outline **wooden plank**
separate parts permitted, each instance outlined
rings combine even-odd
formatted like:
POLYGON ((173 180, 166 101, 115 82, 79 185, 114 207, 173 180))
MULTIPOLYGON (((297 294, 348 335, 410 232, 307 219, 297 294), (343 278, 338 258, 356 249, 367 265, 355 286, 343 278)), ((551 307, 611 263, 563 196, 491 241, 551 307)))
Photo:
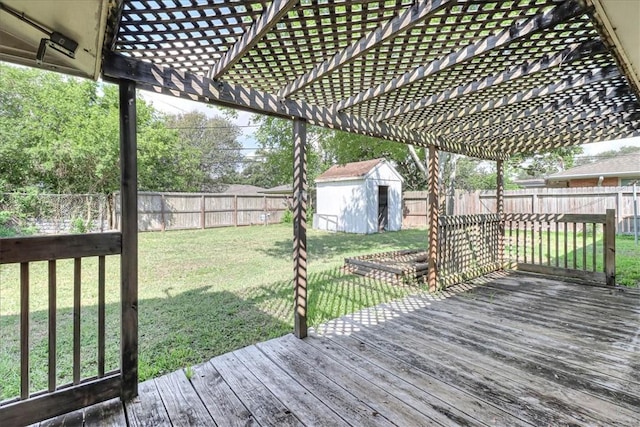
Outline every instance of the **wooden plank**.
POLYGON ((357 391, 352 388, 347 389, 335 382, 333 378, 329 378, 330 372, 316 369, 298 355, 283 347, 280 338, 257 344, 258 348, 279 366, 292 374, 296 381, 321 400, 335 412, 352 425, 373 426, 394 426, 392 422, 376 411, 370 404, 368 399, 361 399, 356 395, 357 391))
POLYGON ((193 367, 193 373, 191 378, 191 382, 195 390, 217 425, 222 426, 237 427, 258 425, 252 414, 247 409, 238 397, 234 393, 211 363, 207 362, 200 365, 193 367))
POLYGON ((504 286, 500 283, 488 283, 473 291, 475 295, 483 295, 486 291, 496 295, 505 294, 505 298, 512 299, 531 298, 529 305, 543 304, 542 310, 546 310, 548 306, 555 311, 551 314, 562 313, 574 318, 578 321, 583 319, 588 323, 595 323, 597 329, 606 331, 610 328, 615 331, 626 323, 634 333, 637 329, 633 319, 635 315, 640 315, 640 306, 629 304, 622 300, 606 295, 593 294, 592 300, 585 294, 558 291, 550 289, 539 289, 542 285, 533 285, 526 289, 515 291, 504 286), (566 307, 575 307, 576 312, 565 313, 566 307), (602 302, 594 300, 599 297, 602 302))
POLYGON ((84 409, 80 409, 75 411, 64 414, 54 418, 43 421, 40 423, 40 427, 83 427, 84 423, 84 409))
POLYGON ((134 427, 140 426, 143 427, 166 426, 171 425, 171 421, 162 400, 154 380, 150 380, 139 384, 139 394, 135 399, 125 402, 125 409, 129 426, 134 427))
POLYGON ((367 401, 367 404, 373 408, 375 416, 382 416, 398 425, 437 425, 440 424, 424 412, 417 408, 407 405, 403 402, 404 396, 395 397, 385 385, 370 381, 366 378, 366 374, 350 369, 339 361, 315 350, 310 346, 290 340, 281 339, 280 344, 291 353, 301 357, 318 370, 330 373, 331 379, 354 394, 359 398, 367 401))
POLYGON ((136 104, 136 84, 128 80, 120 80, 119 85, 120 127, 120 174, 122 250, 120 259, 121 277, 121 347, 122 399, 128 400, 136 396, 138 392, 138 242, 137 199, 137 161, 136 104))
POLYGON ((53 392, 56 387, 56 359, 57 353, 56 349, 57 339, 57 323, 56 319, 57 313, 57 293, 56 260, 50 260, 48 263, 48 391, 53 392))
POLYGON ((601 350, 587 345, 579 346, 564 339, 561 335, 548 333, 549 329, 527 324, 523 322, 498 322, 495 316, 470 309, 465 309, 448 303, 430 307, 429 310, 413 312, 418 316, 430 316, 443 322, 447 322, 490 340, 502 340, 535 353, 548 354, 569 363, 576 363, 587 369, 592 369, 625 381, 632 381, 638 383, 638 378, 631 378, 620 368, 628 364, 629 356, 621 352, 613 352, 608 349, 601 350))
MULTIPOLYGON (((545 86, 537 87, 522 92, 512 93, 501 98, 483 101, 473 105, 467 105, 464 109, 457 111, 450 111, 424 119, 412 125, 411 128, 416 129, 425 128, 449 121, 477 114, 484 111, 488 111, 532 100, 538 97, 572 89, 576 89, 589 86, 594 83, 621 76, 616 66, 607 66, 588 73, 551 83, 545 86)), ((575 107, 581 104, 590 98, 595 97, 602 99, 604 93, 592 91, 586 94, 575 95, 573 100, 566 99, 552 104, 556 107, 575 107)))
POLYGON ((250 372, 246 368, 233 353, 228 353, 211 359, 211 363, 222 376, 225 381, 253 415, 257 422, 262 425, 295 426, 301 426, 303 425, 284 403, 277 398, 250 372))
POLYGON ((116 398, 108 401, 85 408, 84 413, 84 427, 117 427, 126 426, 127 422, 124 409, 124 406, 120 399, 116 398))
MULTIPOLYGON (((624 380, 612 381, 610 376, 581 367, 571 361, 565 362, 552 355, 540 353, 533 354, 529 349, 511 345, 509 342, 492 340, 488 338, 481 338, 463 328, 458 328, 449 322, 440 322, 428 316, 420 316, 414 321, 412 313, 404 317, 405 324, 414 327, 406 331, 396 328, 395 332, 418 345, 422 345, 428 340, 432 340, 435 345, 423 350, 438 351, 440 347, 444 353, 457 357, 463 349, 469 350, 472 358, 469 362, 479 361, 481 356, 486 357, 485 364, 488 371, 502 371, 494 368, 496 364, 503 363, 514 368, 514 372, 522 372, 519 383, 526 388, 536 382, 535 387, 545 386, 545 404, 554 407, 558 415, 571 417, 579 414, 581 409, 586 409, 587 403, 586 394, 592 395, 605 402, 620 406, 620 413, 634 411, 640 404, 640 398, 637 393, 640 386, 624 380), (550 394, 555 391, 558 385, 567 387, 563 394, 569 397, 568 401, 564 398, 560 398, 555 402, 550 394), (581 401, 584 406, 571 408, 574 401, 581 401), (582 393, 574 393, 572 399, 570 390, 576 390, 582 393), (552 383, 535 380, 540 377, 552 383), (446 349, 450 342, 452 348, 446 349)), ((454 365, 453 361, 445 362, 445 354, 440 354, 440 361, 454 365)), ((605 405, 599 402, 590 408, 597 413, 597 407, 605 405)), ((385 330, 375 332, 384 337, 390 332, 385 330)), ((507 384, 502 379, 500 384, 507 384)))
POLYGON ((606 219, 606 215, 600 214, 557 214, 535 213, 505 213, 505 219, 512 221, 532 221, 568 223, 580 223, 584 222, 593 223, 605 223, 606 219))
MULTIPOLYGON (((601 52, 606 51, 606 46, 599 40, 590 40, 586 42, 570 44, 563 51, 551 53, 532 63, 527 63, 502 71, 497 74, 489 76, 434 94, 424 97, 418 101, 403 105, 394 109, 381 113, 376 117, 377 121, 385 120, 440 103, 460 98, 482 90, 517 79, 525 77, 531 74, 567 64, 572 61, 601 52)), ((455 133, 455 129, 449 129, 445 128, 443 134, 455 133)), ((501 123, 500 120, 494 123, 501 123)))
POLYGON ((139 88, 183 98, 219 105, 248 110, 263 114, 267 114, 289 119, 298 118, 305 120, 310 124, 401 142, 423 147, 436 144, 442 150, 488 159, 507 158, 500 152, 493 152, 484 148, 479 148, 469 144, 453 143, 443 139, 436 139, 432 133, 412 131, 405 127, 376 122, 371 119, 337 112, 327 107, 311 105, 299 100, 283 100, 273 95, 253 89, 240 87, 221 81, 215 81, 202 76, 173 69, 169 67, 145 62, 113 53, 107 52, 103 64, 103 74, 108 79, 132 79, 136 81, 139 88))
MULTIPOLYGON (((553 312, 546 310, 538 304, 524 302, 529 310, 519 309, 519 304, 523 304, 522 301, 514 302, 507 302, 505 297, 498 299, 489 295, 478 294, 470 294, 467 298, 460 299, 460 303, 465 304, 469 303, 477 305, 480 300, 487 306, 477 308, 495 314, 495 311, 500 310, 500 315, 505 319, 525 319, 533 324, 550 328, 567 333, 566 324, 573 324, 573 335, 582 342, 597 341, 608 344, 623 341, 628 338, 628 332, 620 331, 613 327, 606 326, 606 321, 596 325, 588 319, 578 319, 570 312, 553 312)), ((621 342, 620 349, 625 345, 621 342)))
POLYGON ((29 382, 29 369, 30 363, 29 359, 30 351, 29 327, 30 313, 29 295, 30 291, 29 276, 29 264, 23 261, 20 265, 20 399, 28 399, 30 391, 29 382))
POLYGON ((306 121, 295 119, 293 123, 293 188, 294 192, 293 203, 293 236, 294 290, 294 333, 299 338, 304 338, 307 334, 307 255, 306 224, 308 188, 307 177, 307 156, 306 121))
POLYGON ((73 297, 73 364, 72 368, 73 374, 73 384, 75 385, 79 384, 80 380, 81 364, 80 358, 81 350, 81 309, 82 305, 81 296, 81 258, 75 258, 74 261, 73 297))
POLYGON ((190 382, 187 378, 183 369, 154 379, 156 386, 165 408, 173 426, 208 426, 213 424, 213 419, 207 410, 190 382))
POLYGON ((386 389, 395 396, 402 400, 404 404, 417 409, 435 422, 444 425, 458 426, 463 425, 476 425, 479 421, 457 408, 461 399, 456 396, 455 402, 447 402, 434 395, 432 390, 419 388, 395 375, 395 373, 384 370, 377 365, 367 360, 366 353, 361 350, 358 354, 350 352, 345 348, 329 340, 315 336, 309 336, 303 343, 312 346, 313 350, 322 353, 357 372, 373 383, 384 384, 386 389))
POLYGON ((573 269, 567 269, 559 267, 544 265, 525 263, 517 263, 516 265, 511 267, 515 270, 544 274, 563 277, 576 278, 587 281, 602 283, 606 283, 606 278, 604 273, 600 272, 596 272, 573 269))
POLYGON ((441 352, 427 350, 418 340, 406 338, 400 340, 393 337, 395 331, 388 331, 383 327, 373 328, 363 328, 357 332, 357 338, 381 351, 405 361, 442 381, 454 385, 488 404, 498 407, 525 422, 529 422, 534 424, 559 425, 576 420, 559 414, 535 401, 533 391, 523 386, 519 386, 503 377, 497 372, 487 374, 470 365, 461 370, 459 366, 451 366, 452 359, 441 352))
MULTIPOLYGON (((470 424, 525 426, 529 425, 518 418, 465 392, 455 385, 443 382, 422 370, 420 365, 413 364, 386 353, 352 335, 344 335, 332 334, 328 337, 320 336, 320 339, 327 339, 348 351, 349 351, 390 372, 407 382, 422 390, 426 394, 432 394, 442 401, 442 409, 446 412, 446 405, 450 404, 478 421, 470 424)), ((460 425, 466 425, 462 421, 460 425)))
POLYGON ((105 373, 105 357, 106 335, 106 315, 105 311, 106 303, 106 270, 105 257, 101 255, 98 260, 98 353, 97 357, 98 371, 98 377, 103 377, 105 373))
POLYGON ((255 346, 250 346, 233 353, 246 367, 252 373, 282 402, 286 402, 287 406, 298 419, 305 425, 349 426, 339 415, 324 404, 321 399, 316 397, 300 384, 290 375, 271 360, 255 346))
POLYGON ((256 19, 248 30, 246 30, 232 48, 225 52, 212 68, 209 74, 209 78, 214 79, 218 79, 230 69, 270 31, 296 4, 298 4, 297 0, 274 0, 267 8, 258 19, 256 19))
POLYGON ((629 354, 627 350, 614 347, 610 344, 619 338, 609 339, 596 339, 591 332, 585 333, 581 326, 573 330, 557 323, 551 323, 548 319, 544 321, 537 317, 531 317, 530 313, 506 311, 501 311, 501 306, 486 303, 480 304, 471 304, 466 300, 474 297, 468 297, 460 299, 448 299, 447 304, 451 310, 456 310, 462 313, 470 313, 479 319, 489 323, 507 323, 511 326, 518 329, 520 334, 529 334, 547 337, 565 344, 574 352, 586 346, 594 355, 602 357, 602 360, 613 360, 607 355, 612 355, 615 359, 626 360, 629 354))
POLYGON ((389 81, 368 89, 336 104, 334 109, 343 110, 374 99, 407 86, 459 64, 466 62, 519 39, 528 37, 535 33, 563 22, 584 12, 584 7, 578 1, 568 0, 540 14, 530 18, 524 22, 517 22, 495 34, 491 34, 429 63, 415 68, 389 81))
POLYGON ((120 392, 120 374, 85 382, 77 386, 58 390, 52 393, 43 394, 24 401, 20 401, 0 406, 0 418, 3 422, 3 427, 27 425, 83 408, 89 405, 111 399, 118 396, 120 392))
MULTIPOLYGON (((636 417, 633 411, 619 406, 615 400, 608 400, 607 391, 590 382, 588 377, 583 371, 579 374, 572 372, 572 368, 579 372, 578 366, 565 363, 554 357, 549 357, 563 368, 543 363, 544 357, 541 353, 535 355, 519 347, 513 347, 507 342, 496 342, 480 334, 467 333, 467 329, 452 327, 451 322, 438 322, 428 316, 416 316, 408 314, 402 327, 393 329, 407 341, 403 341, 408 348, 415 348, 432 354, 442 362, 460 370, 466 369, 482 377, 493 376, 501 385, 514 388, 513 392, 523 397, 528 395, 539 399, 544 403, 542 407, 551 409, 559 419, 568 418, 580 423, 606 425, 612 424, 634 426, 636 417), (598 395, 594 392, 600 390, 603 394, 598 395)), ((382 337, 388 337, 389 327, 380 332, 382 337)))
POLYGON ((615 285, 616 274, 615 255, 615 238, 616 234, 615 215, 615 209, 607 209, 606 214, 606 218, 604 230, 605 254, 605 268, 606 284, 610 286, 615 285))
POLYGON ((4 238, 0 247, 0 264, 31 262, 94 256, 119 254, 121 250, 121 234, 116 232, 100 233, 69 235, 37 236, 30 237, 4 238))
POLYGON ((501 159, 496 162, 496 181, 497 186, 496 197, 496 208, 500 223, 498 231, 498 244, 497 248, 498 252, 498 258, 497 258, 500 268, 504 268, 505 234, 504 204, 504 163, 501 159))
POLYGON ((312 84, 333 72, 351 63, 355 60, 381 44, 411 30, 415 26, 451 2, 450 0, 419 0, 401 14, 386 22, 372 31, 368 31, 362 38, 349 46, 339 51, 330 58, 298 77, 286 86, 278 93, 278 97, 283 99, 288 97, 307 86, 312 84))

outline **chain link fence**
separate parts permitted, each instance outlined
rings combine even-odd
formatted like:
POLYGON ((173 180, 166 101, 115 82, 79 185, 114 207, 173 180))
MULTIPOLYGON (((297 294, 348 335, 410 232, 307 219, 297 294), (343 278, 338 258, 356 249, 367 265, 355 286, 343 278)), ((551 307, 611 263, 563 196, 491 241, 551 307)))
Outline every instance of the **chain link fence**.
POLYGON ((113 220, 112 197, 104 194, 54 194, 32 193, 6 193, 0 195, 0 230, 7 234, 54 234, 77 233, 102 232, 112 229, 113 220))

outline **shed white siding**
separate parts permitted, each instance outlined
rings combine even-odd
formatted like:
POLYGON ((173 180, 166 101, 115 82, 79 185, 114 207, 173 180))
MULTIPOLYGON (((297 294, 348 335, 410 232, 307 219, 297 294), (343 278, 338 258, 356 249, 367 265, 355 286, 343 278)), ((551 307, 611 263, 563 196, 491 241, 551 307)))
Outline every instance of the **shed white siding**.
POLYGON ((389 165, 383 161, 363 177, 355 178, 343 178, 332 181, 324 181, 316 182, 316 212, 314 216, 314 228, 322 230, 366 234, 378 232, 378 204, 379 186, 388 186, 388 219, 386 230, 396 231, 401 229, 402 219, 402 180, 398 173, 389 165))

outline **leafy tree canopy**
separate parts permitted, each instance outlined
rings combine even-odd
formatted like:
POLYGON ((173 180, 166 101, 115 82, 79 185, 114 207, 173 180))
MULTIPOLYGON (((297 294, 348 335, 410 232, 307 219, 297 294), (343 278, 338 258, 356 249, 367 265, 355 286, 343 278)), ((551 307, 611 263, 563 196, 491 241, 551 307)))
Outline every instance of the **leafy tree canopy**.
MULTIPOLYGON (((119 189, 119 107, 117 87, 85 80, 80 80, 49 72, 14 67, 0 64, 0 191, 18 191, 30 187, 57 193, 109 193, 119 189)), ((211 179, 221 176, 232 164, 231 160, 221 169, 213 166, 217 159, 212 150, 214 136, 205 131, 207 140, 184 137, 185 132, 167 127, 167 121, 177 123, 191 118, 199 125, 211 126, 210 122, 196 115, 168 119, 139 97, 137 103, 137 125, 139 189, 158 191, 195 191, 207 186, 211 179)), ((220 143, 230 151, 238 147, 236 140, 237 132, 223 119, 211 119, 215 126, 226 126, 220 143)))

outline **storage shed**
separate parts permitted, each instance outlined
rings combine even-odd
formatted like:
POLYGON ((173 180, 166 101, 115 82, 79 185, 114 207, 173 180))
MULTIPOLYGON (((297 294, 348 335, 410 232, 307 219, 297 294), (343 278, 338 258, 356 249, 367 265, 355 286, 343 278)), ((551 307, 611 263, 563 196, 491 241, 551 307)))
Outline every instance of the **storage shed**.
POLYGON ((317 202, 313 225, 315 229, 353 233, 368 234, 385 230, 392 231, 400 230, 402 222, 402 178, 392 165, 383 159, 376 159, 366 161, 350 163, 343 165, 336 165, 332 167, 316 179, 317 202))

